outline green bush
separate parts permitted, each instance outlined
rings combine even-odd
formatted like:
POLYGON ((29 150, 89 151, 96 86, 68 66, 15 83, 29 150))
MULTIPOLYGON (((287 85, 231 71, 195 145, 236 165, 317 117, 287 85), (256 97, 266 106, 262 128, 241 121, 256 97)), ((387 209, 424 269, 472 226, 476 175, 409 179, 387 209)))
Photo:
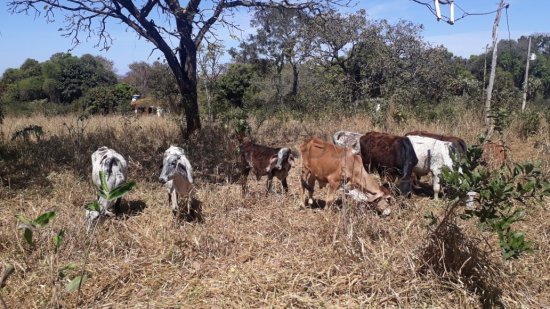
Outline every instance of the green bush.
POLYGON ((513 229, 513 224, 523 220, 524 214, 523 207, 514 202, 519 201, 523 206, 534 200, 542 200, 542 197, 550 195, 550 182, 545 180, 541 170, 531 163, 516 164, 512 167, 508 166, 500 170, 493 171, 480 166, 480 160, 482 153, 482 148, 475 146, 469 148, 465 157, 461 158, 454 170, 444 169, 442 175, 442 183, 447 189, 447 193, 454 201, 448 205, 447 213, 451 213, 459 207, 465 204, 469 192, 477 193, 477 197, 474 203, 474 207, 462 208, 460 217, 465 220, 475 218, 481 223, 497 233, 504 259, 517 258, 524 252, 530 251, 532 246, 523 233, 513 229), (457 172, 458 167, 462 169, 462 173, 457 172))
POLYGON ((519 126, 518 128, 520 137, 525 138, 532 136, 538 133, 540 125, 540 116, 538 112, 531 110, 519 113, 518 117, 519 121, 519 126))

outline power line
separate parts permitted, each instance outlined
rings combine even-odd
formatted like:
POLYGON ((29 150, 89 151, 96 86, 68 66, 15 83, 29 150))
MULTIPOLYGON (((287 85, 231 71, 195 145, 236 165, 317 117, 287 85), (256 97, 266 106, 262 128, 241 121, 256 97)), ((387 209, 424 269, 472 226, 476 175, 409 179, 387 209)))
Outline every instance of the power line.
MULTIPOLYGON (((449 17, 442 15, 440 19, 444 19, 447 23, 451 24, 468 16, 475 16, 490 15, 496 13, 499 9, 487 12, 474 12, 472 13, 467 11, 455 2, 454 5, 463 12, 462 16, 459 17, 454 19, 454 21, 451 21, 449 17)), ((430 2, 423 1, 417 0, 409 0, 416 3, 426 6, 431 13, 437 18, 438 17, 436 11, 433 7, 430 2)), ((505 7, 507 8, 509 7, 508 3, 505 7)))
POLYGON ((509 43, 510 53, 512 52, 512 44, 510 31, 508 15, 508 10, 509 4, 505 5, 506 13, 506 19, 508 35, 509 39, 508 38, 509 43))

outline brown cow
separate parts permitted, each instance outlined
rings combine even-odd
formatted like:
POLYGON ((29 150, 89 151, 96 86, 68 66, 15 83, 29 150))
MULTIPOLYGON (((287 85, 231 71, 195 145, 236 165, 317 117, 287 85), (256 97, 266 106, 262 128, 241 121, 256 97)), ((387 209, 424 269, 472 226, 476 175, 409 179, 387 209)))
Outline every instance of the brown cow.
POLYGON ((303 142, 300 147, 302 158, 302 171, 301 180, 303 192, 305 196, 305 188, 308 192, 308 196, 305 202, 306 206, 313 203, 313 193, 316 180, 321 188, 328 184, 329 188, 327 199, 327 205, 332 205, 336 197, 336 191, 344 182, 347 187, 357 188, 367 195, 367 201, 376 203, 377 210, 386 216, 390 212, 389 205, 391 197, 387 191, 383 189, 373 177, 367 173, 364 167, 360 156, 353 153, 352 148, 343 148, 316 138, 312 138, 303 142))
POLYGON ((271 189, 272 180, 274 176, 281 180, 285 192, 288 192, 288 187, 286 179, 289 171, 293 164, 294 158, 289 148, 275 148, 259 145, 250 141, 246 141, 240 145, 239 157, 242 168, 242 174, 241 178, 242 184, 242 191, 243 197, 246 193, 246 185, 248 176, 251 169, 258 181, 262 176, 267 175, 268 177, 266 188, 268 193, 271 189))
POLYGON ((482 163, 492 169, 498 169, 504 166, 507 159, 507 155, 506 148, 504 145, 491 142, 485 142, 481 147, 483 151, 481 159, 482 163))
POLYGON ((464 140, 458 137, 452 136, 443 135, 429 132, 427 131, 423 131, 417 130, 419 131, 413 131, 405 134, 405 136, 411 136, 411 135, 428 137, 443 141, 451 142, 456 151, 461 155, 465 155, 467 150, 467 146, 464 140))
POLYGON ((395 178, 399 177, 399 182, 398 187, 401 194, 408 195, 412 192, 411 177, 413 169, 417 164, 418 160, 411 142, 408 138, 380 132, 369 132, 360 138, 361 157, 367 171, 376 170, 382 176, 390 176, 390 178, 395 178))

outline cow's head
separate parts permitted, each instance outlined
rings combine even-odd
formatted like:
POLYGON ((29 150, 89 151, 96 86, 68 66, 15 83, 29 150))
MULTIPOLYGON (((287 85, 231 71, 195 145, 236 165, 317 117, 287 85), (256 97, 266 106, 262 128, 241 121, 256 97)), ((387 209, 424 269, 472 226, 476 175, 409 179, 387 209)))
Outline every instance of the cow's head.
POLYGON ((276 170, 290 170, 294 163, 294 157, 289 148, 281 148, 276 155, 273 155, 270 159, 269 164, 267 168, 267 172, 270 172, 275 169, 276 170))
POLYGON ((374 206, 377 212, 382 216, 389 216, 391 213, 391 206, 395 204, 395 198, 393 197, 388 193, 381 196, 374 200, 374 206))
POLYGON ((179 175, 185 180, 191 183, 193 182, 192 175, 192 169, 190 163, 184 154, 183 149, 179 148, 180 147, 171 146, 165 153, 163 161, 162 169, 160 174, 159 181, 164 184, 172 180, 179 175))

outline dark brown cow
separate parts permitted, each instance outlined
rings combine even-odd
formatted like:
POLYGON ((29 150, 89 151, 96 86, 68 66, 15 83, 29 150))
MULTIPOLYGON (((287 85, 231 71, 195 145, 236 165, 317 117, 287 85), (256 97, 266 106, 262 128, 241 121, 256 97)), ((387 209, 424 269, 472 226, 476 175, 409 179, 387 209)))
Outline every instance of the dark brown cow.
POLYGON ((451 142, 456 151, 461 155, 465 155, 467 150, 467 146, 464 140, 458 137, 453 136, 449 136, 433 133, 426 131, 411 131, 413 132, 406 133, 405 136, 409 136, 411 135, 428 137, 436 139, 443 141, 451 142))
POLYGON ((300 147, 302 158, 302 173, 301 178, 303 194, 307 188, 308 194, 306 201, 306 205, 313 203, 313 193, 316 180, 321 188, 329 184, 329 189, 327 200, 327 205, 332 205, 336 197, 336 191, 344 182, 347 187, 360 189, 367 197, 367 201, 376 203, 377 210, 386 216, 390 211, 389 206, 391 198, 388 191, 381 187, 375 179, 367 173, 363 166, 361 157, 353 152, 351 148, 343 148, 316 138, 312 138, 303 142, 300 147))
POLYGON ((239 157, 242 168, 242 191, 243 197, 246 193, 246 185, 248 176, 251 170, 259 181, 262 176, 267 175, 268 177, 266 189, 268 193, 271 189, 272 180, 274 176, 281 180, 285 192, 288 192, 288 187, 286 179, 289 171, 293 164, 294 158, 289 148, 274 148, 256 144, 250 141, 247 141, 240 145, 239 157))
POLYGON ((485 142, 481 147, 483 151, 481 159, 482 163, 492 169, 497 169, 501 168, 505 165, 507 158, 506 146, 492 142, 485 142))
POLYGON ((361 157, 367 171, 376 170, 382 176, 388 176, 391 178, 395 178, 399 177, 399 182, 398 186, 400 193, 406 195, 410 194, 412 190, 411 177, 413 168, 417 165, 418 160, 413 147, 410 141, 407 137, 403 137, 381 132, 369 132, 360 138, 361 157))

